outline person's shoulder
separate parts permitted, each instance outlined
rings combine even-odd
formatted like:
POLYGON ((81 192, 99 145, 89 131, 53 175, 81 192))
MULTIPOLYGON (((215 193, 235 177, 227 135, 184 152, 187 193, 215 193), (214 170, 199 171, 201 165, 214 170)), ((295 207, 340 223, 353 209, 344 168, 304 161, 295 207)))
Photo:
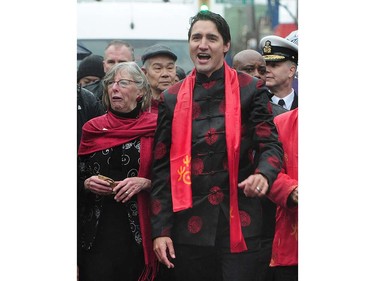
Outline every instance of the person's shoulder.
POLYGON ((176 84, 172 85, 165 90, 161 93, 161 97, 160 101, 164 103, 175 103, 177 99, 177 96, 181 88, 182 82, 183 81, 178 81, 176 84))
POLYGON ((290 110, 280 114, 276 116, 275 115, 274 121, 275 123, 282 122, 286 122, 288 120, 293 120, 297 118, 298 116, 298 108, 292 110, 290 110))
POLYGON ((177 95, 180 89, 183 82, 183 80, 181 80, 176 83, 170 86, 165 92, 166 92, 171 95, 177 95))
POLYGON ((139 117, 140 120, 139 120, 143 125, 148 126, 154 127, 156 130, 157 124, 158 115, 156 112, 150 111, 143 111, 139 117))
POLYGON ((142 113, 142 117, 143 115, 145 119, 146 118, 153 120, 153 119, 157 119, 158 114, 154 112, 150 111, 143 111, 142 113))
POLYGON ((95 95, 94 94, 94 93, 87 89, 83 87, 81 87, 81 94, 83 98, 85 98, 92 99, 92 98, 96 99, 95 95))
POLYGON ((239 81, 243 81, 247 82, 252 80, 254 77, 249 74, 242 71, 240 71, 236 70, 238 79, 239 81))
POLYGON ((260 88, 265 86, 263 81, 262 80, 257 78, 257 77, 252 76, 247 73, 241 71, 237 71, 238 78, 239 84, 240 87, 253 86, 257 87, 255 88, 260 88))
POLYGON ((95 129, 99 127, 98 124, 104 123, 103 122, 103 120, 107 118, 107 113, 105 113, 105 114, 94 117, 90 119, 86 122, 84 124, 82 128, 86 130, 92 128, 90 129, 95 129))
POLYGON ((284 113, 288 112, 288 110, 278 104, 274 103, 275 102, 270 101, 270 103, 272 107, 273 115, 276 116, 277 116, 284 113))
POLYGON ((78 103, 84 108, 89 111, 87 113, 93 117, 98 116, 96 115, 101 115, 106 112, 105 111, 100 105, 100 103, 96 96, 91 92, 85 88, 81 88, 80 95, 80 97, 78 97, 78 103))

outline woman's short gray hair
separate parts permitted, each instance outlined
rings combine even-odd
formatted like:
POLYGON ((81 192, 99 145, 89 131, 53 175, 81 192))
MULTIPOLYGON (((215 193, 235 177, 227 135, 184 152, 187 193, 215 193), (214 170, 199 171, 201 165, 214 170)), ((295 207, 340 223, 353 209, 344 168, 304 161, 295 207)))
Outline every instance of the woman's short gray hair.
POLYGON ((107 72, 102 81, 103 85, 103 97, 102 101, 106 109, 110 108, 110 104, 108 90, 108 85, 107 87, 109 81, 113 81, 115 76, 120 72, 126 71, 130 75, 132 80, 134 80, 137 87, 139 89, 143 92, 142 104, 141 109, 146 112, 150 107, 151 103, 151 89, 149 84, 147 78, 139 66, 134 62, 123 62, 115 65, 107 72))

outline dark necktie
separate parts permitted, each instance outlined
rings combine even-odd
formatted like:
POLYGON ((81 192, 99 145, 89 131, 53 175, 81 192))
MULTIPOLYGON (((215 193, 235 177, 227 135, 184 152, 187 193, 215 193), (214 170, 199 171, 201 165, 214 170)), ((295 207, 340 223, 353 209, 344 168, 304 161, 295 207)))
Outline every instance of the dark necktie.
POLYGON ((285 101, 282 99, 281 98, 278 102, 278 103, 280 106, 284 106, 285 105, 285 101))

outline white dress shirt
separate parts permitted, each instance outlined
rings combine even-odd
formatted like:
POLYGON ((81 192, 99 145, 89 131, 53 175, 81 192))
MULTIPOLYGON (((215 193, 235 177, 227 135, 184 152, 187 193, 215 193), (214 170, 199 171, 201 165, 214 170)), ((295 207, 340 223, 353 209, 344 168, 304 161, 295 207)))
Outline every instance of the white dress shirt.
POLYGON ((278 104, 279 100, 282 99, 284 100, 285 104, 283 107, 288 110, 290 110, 294 99, 294 89, 292 89, 291 93, 284 97, 285 98, 280 98, 274 95, 273 95, 271 99, 274 103, 278 104))

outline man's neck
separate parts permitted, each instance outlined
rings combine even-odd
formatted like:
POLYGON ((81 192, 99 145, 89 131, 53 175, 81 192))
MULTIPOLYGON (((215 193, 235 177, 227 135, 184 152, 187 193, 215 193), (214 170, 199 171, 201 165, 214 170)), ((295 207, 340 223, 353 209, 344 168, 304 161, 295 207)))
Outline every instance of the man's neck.
POLYGON ((153 90, 152 91, 152 99, 157 100, 161 99, 160 98, 161 92, 157 92, 153 90))
POLYGON ((280 89, 275 89, 271 90, 270 88, 270 92, 274 95, 280 98, 284 98, 289 95, 292 91, 293 89, 290 87, 286 88, 280 89))

